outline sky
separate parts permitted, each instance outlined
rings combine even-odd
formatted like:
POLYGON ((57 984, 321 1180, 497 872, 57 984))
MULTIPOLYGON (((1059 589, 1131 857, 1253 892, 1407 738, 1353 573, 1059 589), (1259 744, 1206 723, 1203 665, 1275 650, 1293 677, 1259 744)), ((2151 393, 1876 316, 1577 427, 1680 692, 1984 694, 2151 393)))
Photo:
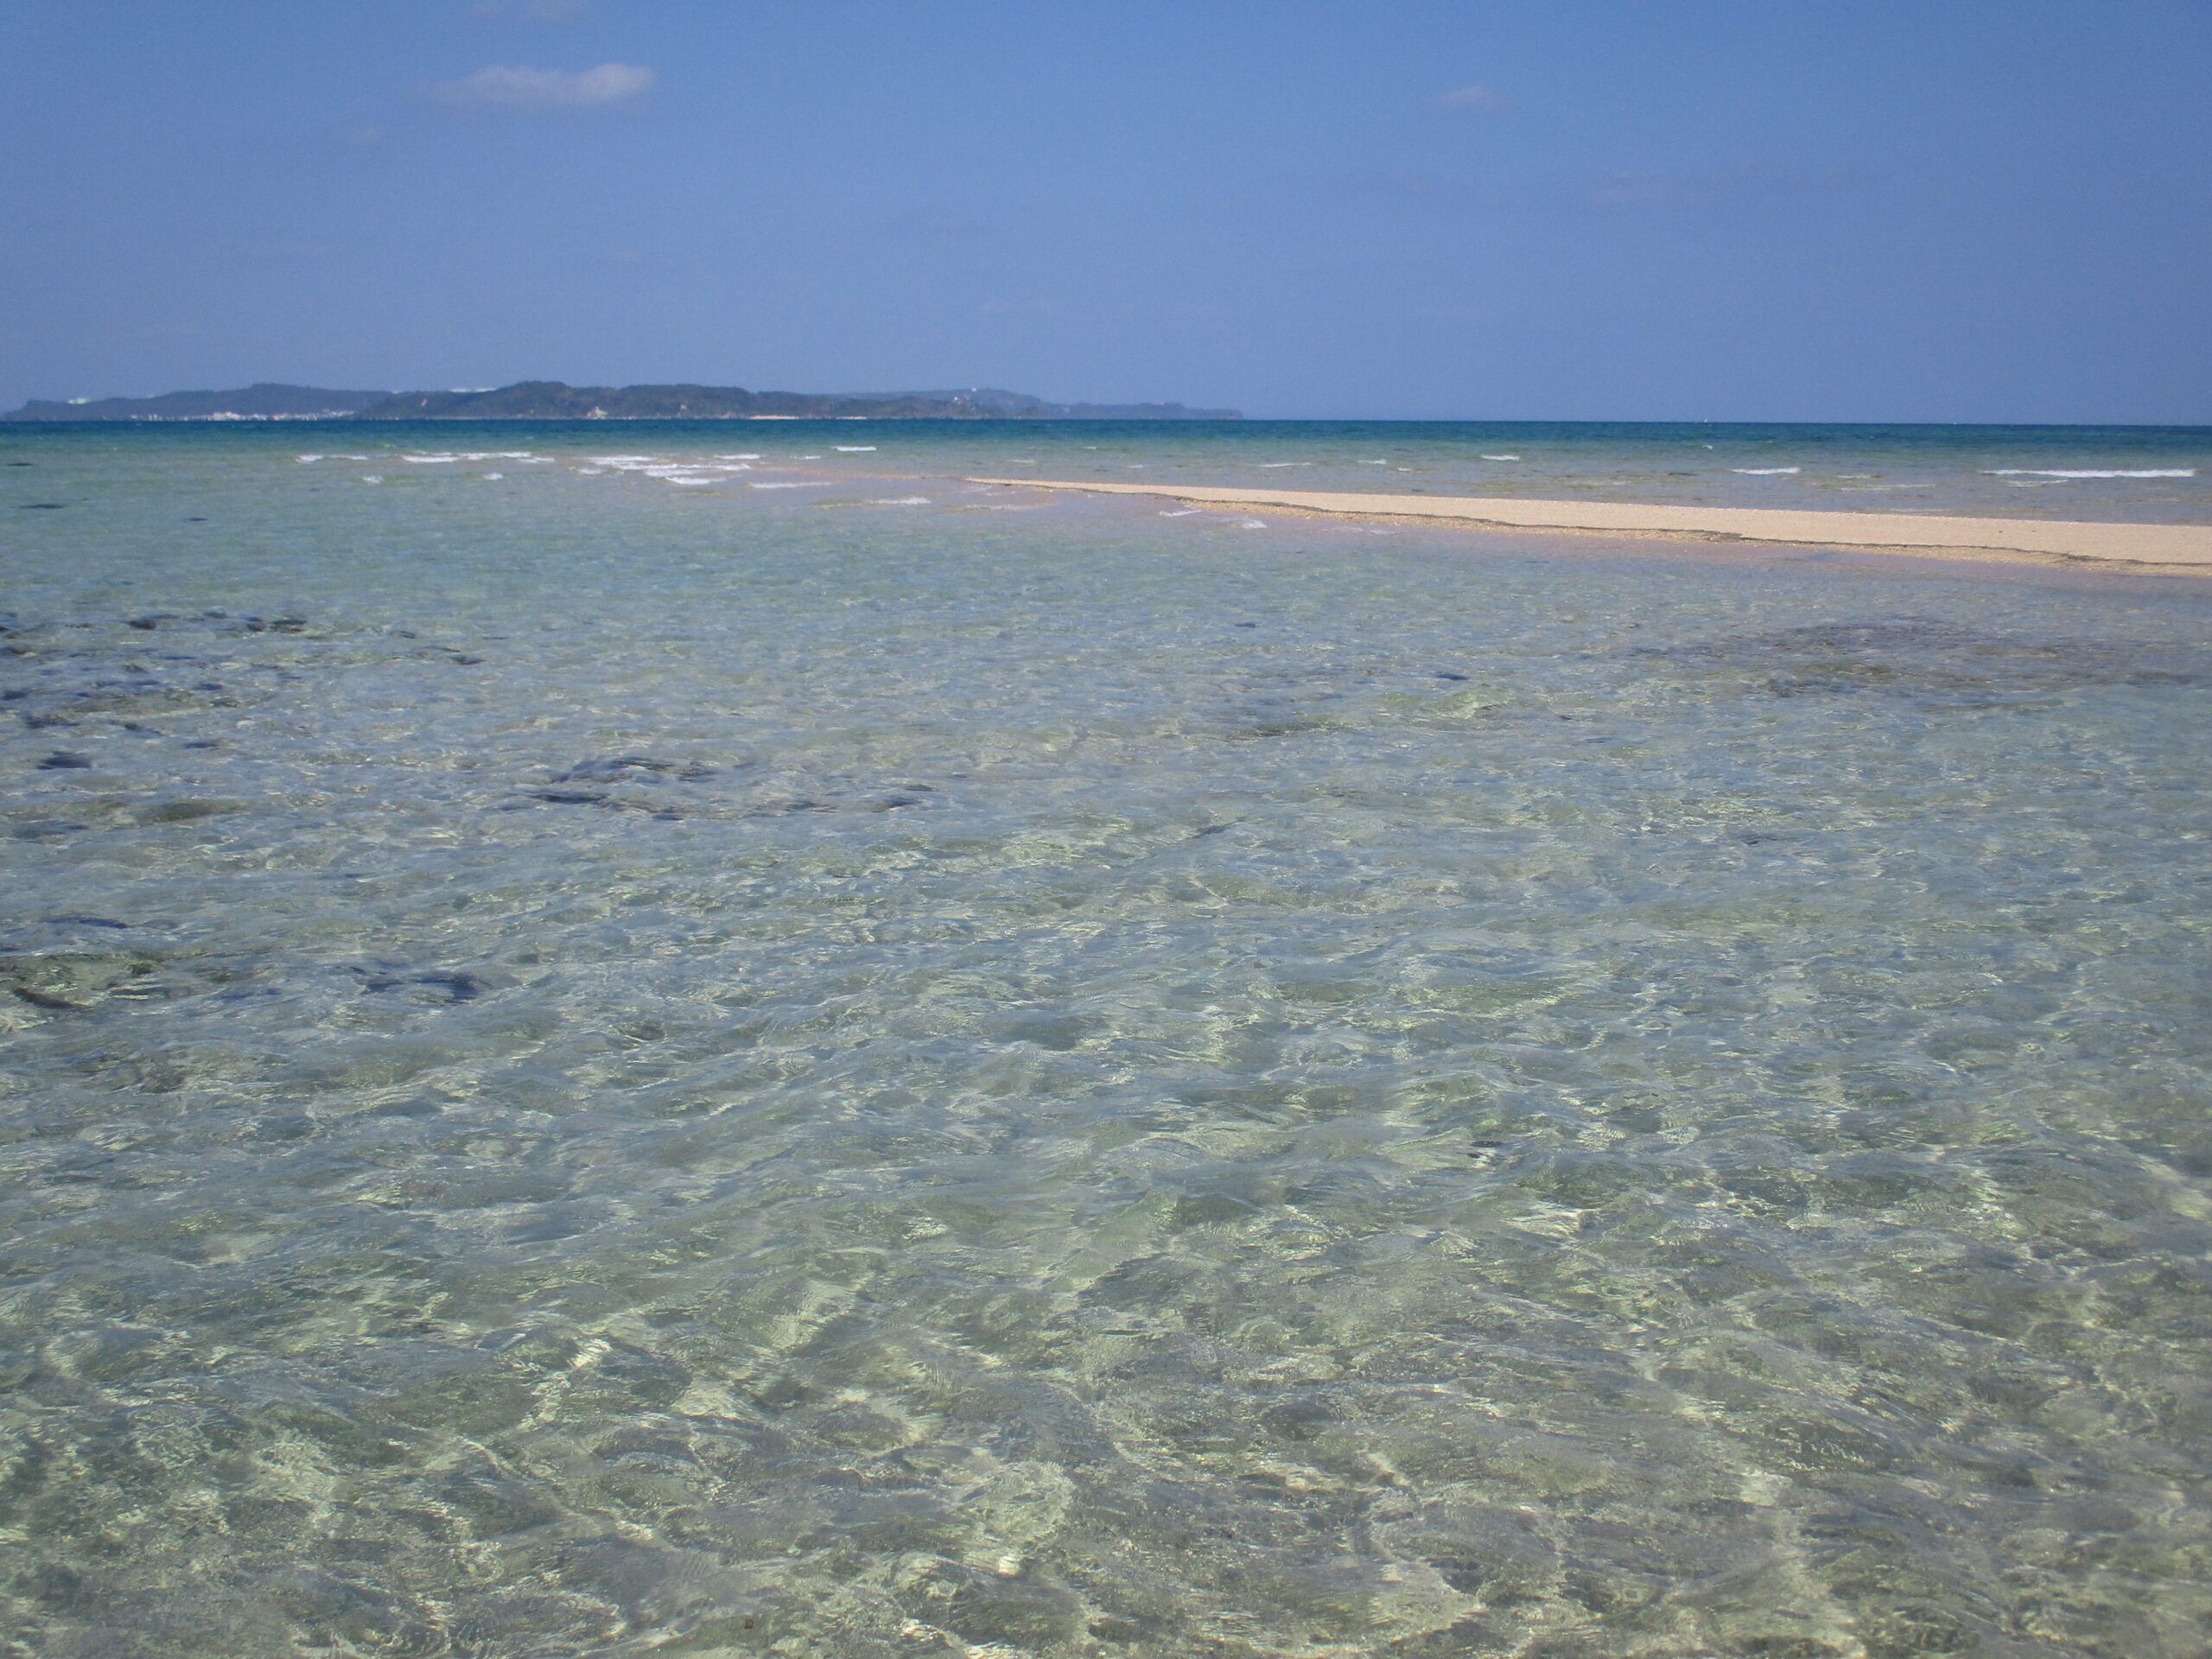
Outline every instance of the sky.
POLYGON ((282 381, 352 389, 683 381, 830 392, 996 385, 1067 401, 1175 400, 1270 417, 2212 423, 2212 6, 2201 0, 0 0, 0 404, 282 381))

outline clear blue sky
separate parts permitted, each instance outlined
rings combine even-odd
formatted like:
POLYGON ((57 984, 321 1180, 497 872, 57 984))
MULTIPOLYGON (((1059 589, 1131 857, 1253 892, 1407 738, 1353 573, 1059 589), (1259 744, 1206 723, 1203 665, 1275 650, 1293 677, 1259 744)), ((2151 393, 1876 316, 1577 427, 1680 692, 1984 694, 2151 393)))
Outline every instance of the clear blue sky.
POLYGON ((996 385, 1067 399, 1179 399, 1288 416, 2212 422, 2212 6, 2201 0, 1482 0, 886 3, 864 0, 1 0, 0 402, 279 380, 353 388, 686 380, 808 391, 996 385))

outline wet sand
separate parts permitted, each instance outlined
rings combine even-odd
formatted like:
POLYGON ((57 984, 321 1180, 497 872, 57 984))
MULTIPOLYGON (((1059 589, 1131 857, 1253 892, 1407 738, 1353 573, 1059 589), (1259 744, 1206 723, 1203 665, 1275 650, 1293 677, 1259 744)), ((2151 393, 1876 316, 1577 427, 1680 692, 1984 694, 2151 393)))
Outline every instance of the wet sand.
POLYGON ((2163 573, 2212 575, 2212 526, 2029 520, 1912 514, 1709 507, 1355 493, 1338 493, 979 477, 968 481, 1014 486, 1164 497, 1196 505, 1288 509, 1298 512, 1452 521, 1489 527, 1650 536, 1689 536, 1706 539, 1843 548, 1878 552, 2152 568, 2163 573))

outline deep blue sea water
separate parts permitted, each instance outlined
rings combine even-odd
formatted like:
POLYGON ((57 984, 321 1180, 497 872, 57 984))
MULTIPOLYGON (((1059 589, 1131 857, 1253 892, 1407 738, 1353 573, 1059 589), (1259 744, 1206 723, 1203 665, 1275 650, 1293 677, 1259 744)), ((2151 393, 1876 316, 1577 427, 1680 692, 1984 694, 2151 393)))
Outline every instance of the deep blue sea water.
POLYGON ((617 423, 0 429, 0 1652, 81 1659, 382 1655, 1330 1656, 2196 1656, 2212 1643, 2212 583, 1816 552, 1382 528, 968 486, 968 473, 1520 493, 2207 523, 2212 434, 2179 429, 617 423))

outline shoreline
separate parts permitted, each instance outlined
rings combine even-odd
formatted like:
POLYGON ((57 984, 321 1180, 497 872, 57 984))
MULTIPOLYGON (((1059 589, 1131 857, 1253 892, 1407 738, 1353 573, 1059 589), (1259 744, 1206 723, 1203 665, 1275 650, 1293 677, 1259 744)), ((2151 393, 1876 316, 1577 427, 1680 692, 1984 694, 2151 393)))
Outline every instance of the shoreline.
POLYGON ((964 481, 1007 486, 1159 497, 1200 505, 1262 506, 1328 515, 1415 519, 1500 530, 1567 531, 1643 537, 1666 537, 1933 556, 1961 556, 2040 564, 2114 566, 2154 573, 2212 575, 2212 526, 2024 520, 1919 514, 1867 514, 1827 511, 1569 502, 1490 497, 1456 497, 977 477, 964 481))

